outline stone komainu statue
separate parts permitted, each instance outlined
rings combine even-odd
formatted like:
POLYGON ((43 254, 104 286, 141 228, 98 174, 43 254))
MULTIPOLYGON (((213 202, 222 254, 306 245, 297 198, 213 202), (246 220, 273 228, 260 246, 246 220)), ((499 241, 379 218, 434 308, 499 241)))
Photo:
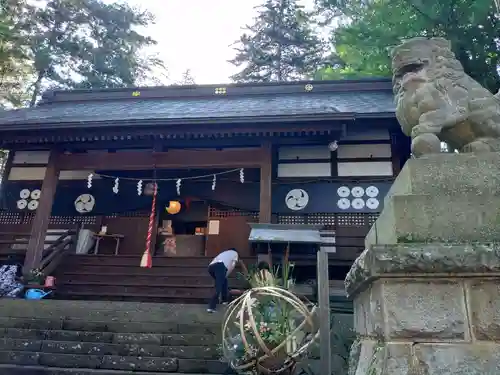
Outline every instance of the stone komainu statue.
POLYGON ((417 157, 425 154, 440 153, 440 141, 448 143, 451 147, 463 152, 500 151, 500 92, 495 96, 465 73, 463 67, 451 50, 450 42, 442 38, 415 38, 404 42, 392 50, 393 89, 396 103, 396 115, 404 133, 412 137, 412 152, 417 157))

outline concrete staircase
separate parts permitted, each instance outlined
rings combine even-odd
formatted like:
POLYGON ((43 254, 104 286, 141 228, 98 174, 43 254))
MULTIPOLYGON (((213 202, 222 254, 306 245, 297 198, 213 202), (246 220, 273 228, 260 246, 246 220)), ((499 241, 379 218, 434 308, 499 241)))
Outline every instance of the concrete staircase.
POLYGON ((47 300, 43 301, 2 300, 0 302, 0 374, 52 375, 123 374, 229 374, 227 365, 219 360, 219 350, 222 313, 207 314, 203 306, 124 302, 74 301, 47 300))

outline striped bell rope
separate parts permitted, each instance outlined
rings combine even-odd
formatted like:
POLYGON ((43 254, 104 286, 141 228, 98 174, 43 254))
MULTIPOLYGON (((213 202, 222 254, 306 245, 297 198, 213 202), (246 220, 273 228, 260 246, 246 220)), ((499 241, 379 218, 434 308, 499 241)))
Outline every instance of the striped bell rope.
POLYGON ((154 188, 153 192, 152 205, 149 221, 145 250, 141 259, 140 267, 147 268, 151 268, 152 266, 151 243, 153 231, 154 222, 155 218, 156 203, 157 189, 157 185, 158 184, 154 183, 154 188))

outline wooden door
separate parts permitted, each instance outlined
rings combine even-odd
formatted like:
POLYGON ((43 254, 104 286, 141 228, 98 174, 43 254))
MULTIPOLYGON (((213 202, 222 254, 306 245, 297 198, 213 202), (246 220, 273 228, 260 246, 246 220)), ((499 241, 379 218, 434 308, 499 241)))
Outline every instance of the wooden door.
POLYGON ((216 218, 209 219, 219 221, 219 234, 207 234, 206 248, 205 251, 206 256, 214 257, 220 253, 220 252, 229 248, 236 248, 241 258, 242 257, 251 256, 251 247, 248 240, 250 232, 250 227, 247 223, 252 219, 246 216, 228 216, 230 217, 216 218))

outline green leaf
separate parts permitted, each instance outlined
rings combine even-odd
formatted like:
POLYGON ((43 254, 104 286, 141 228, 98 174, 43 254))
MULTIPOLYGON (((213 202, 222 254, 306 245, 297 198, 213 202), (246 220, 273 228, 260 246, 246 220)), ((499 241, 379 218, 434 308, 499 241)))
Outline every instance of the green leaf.
POLYGON ((332 33, 332 52, 341 60, 336 65, 319 69, 314 76, 320 79, 328 79, 391 75, 391 62, 389 56, 389 48, 400 43, 401 40, 419 36, 440 36, 449 39, 452 43, 453 49, 468 74, 493 92, 500 90, 500 44, 499 40, 500 20, 495 10, 493 0, 446 0, 435 2, 419 0, 374 0, 361 2, 357 0, 316 0, 316 13, 332 23, 334 29, 332 33))

